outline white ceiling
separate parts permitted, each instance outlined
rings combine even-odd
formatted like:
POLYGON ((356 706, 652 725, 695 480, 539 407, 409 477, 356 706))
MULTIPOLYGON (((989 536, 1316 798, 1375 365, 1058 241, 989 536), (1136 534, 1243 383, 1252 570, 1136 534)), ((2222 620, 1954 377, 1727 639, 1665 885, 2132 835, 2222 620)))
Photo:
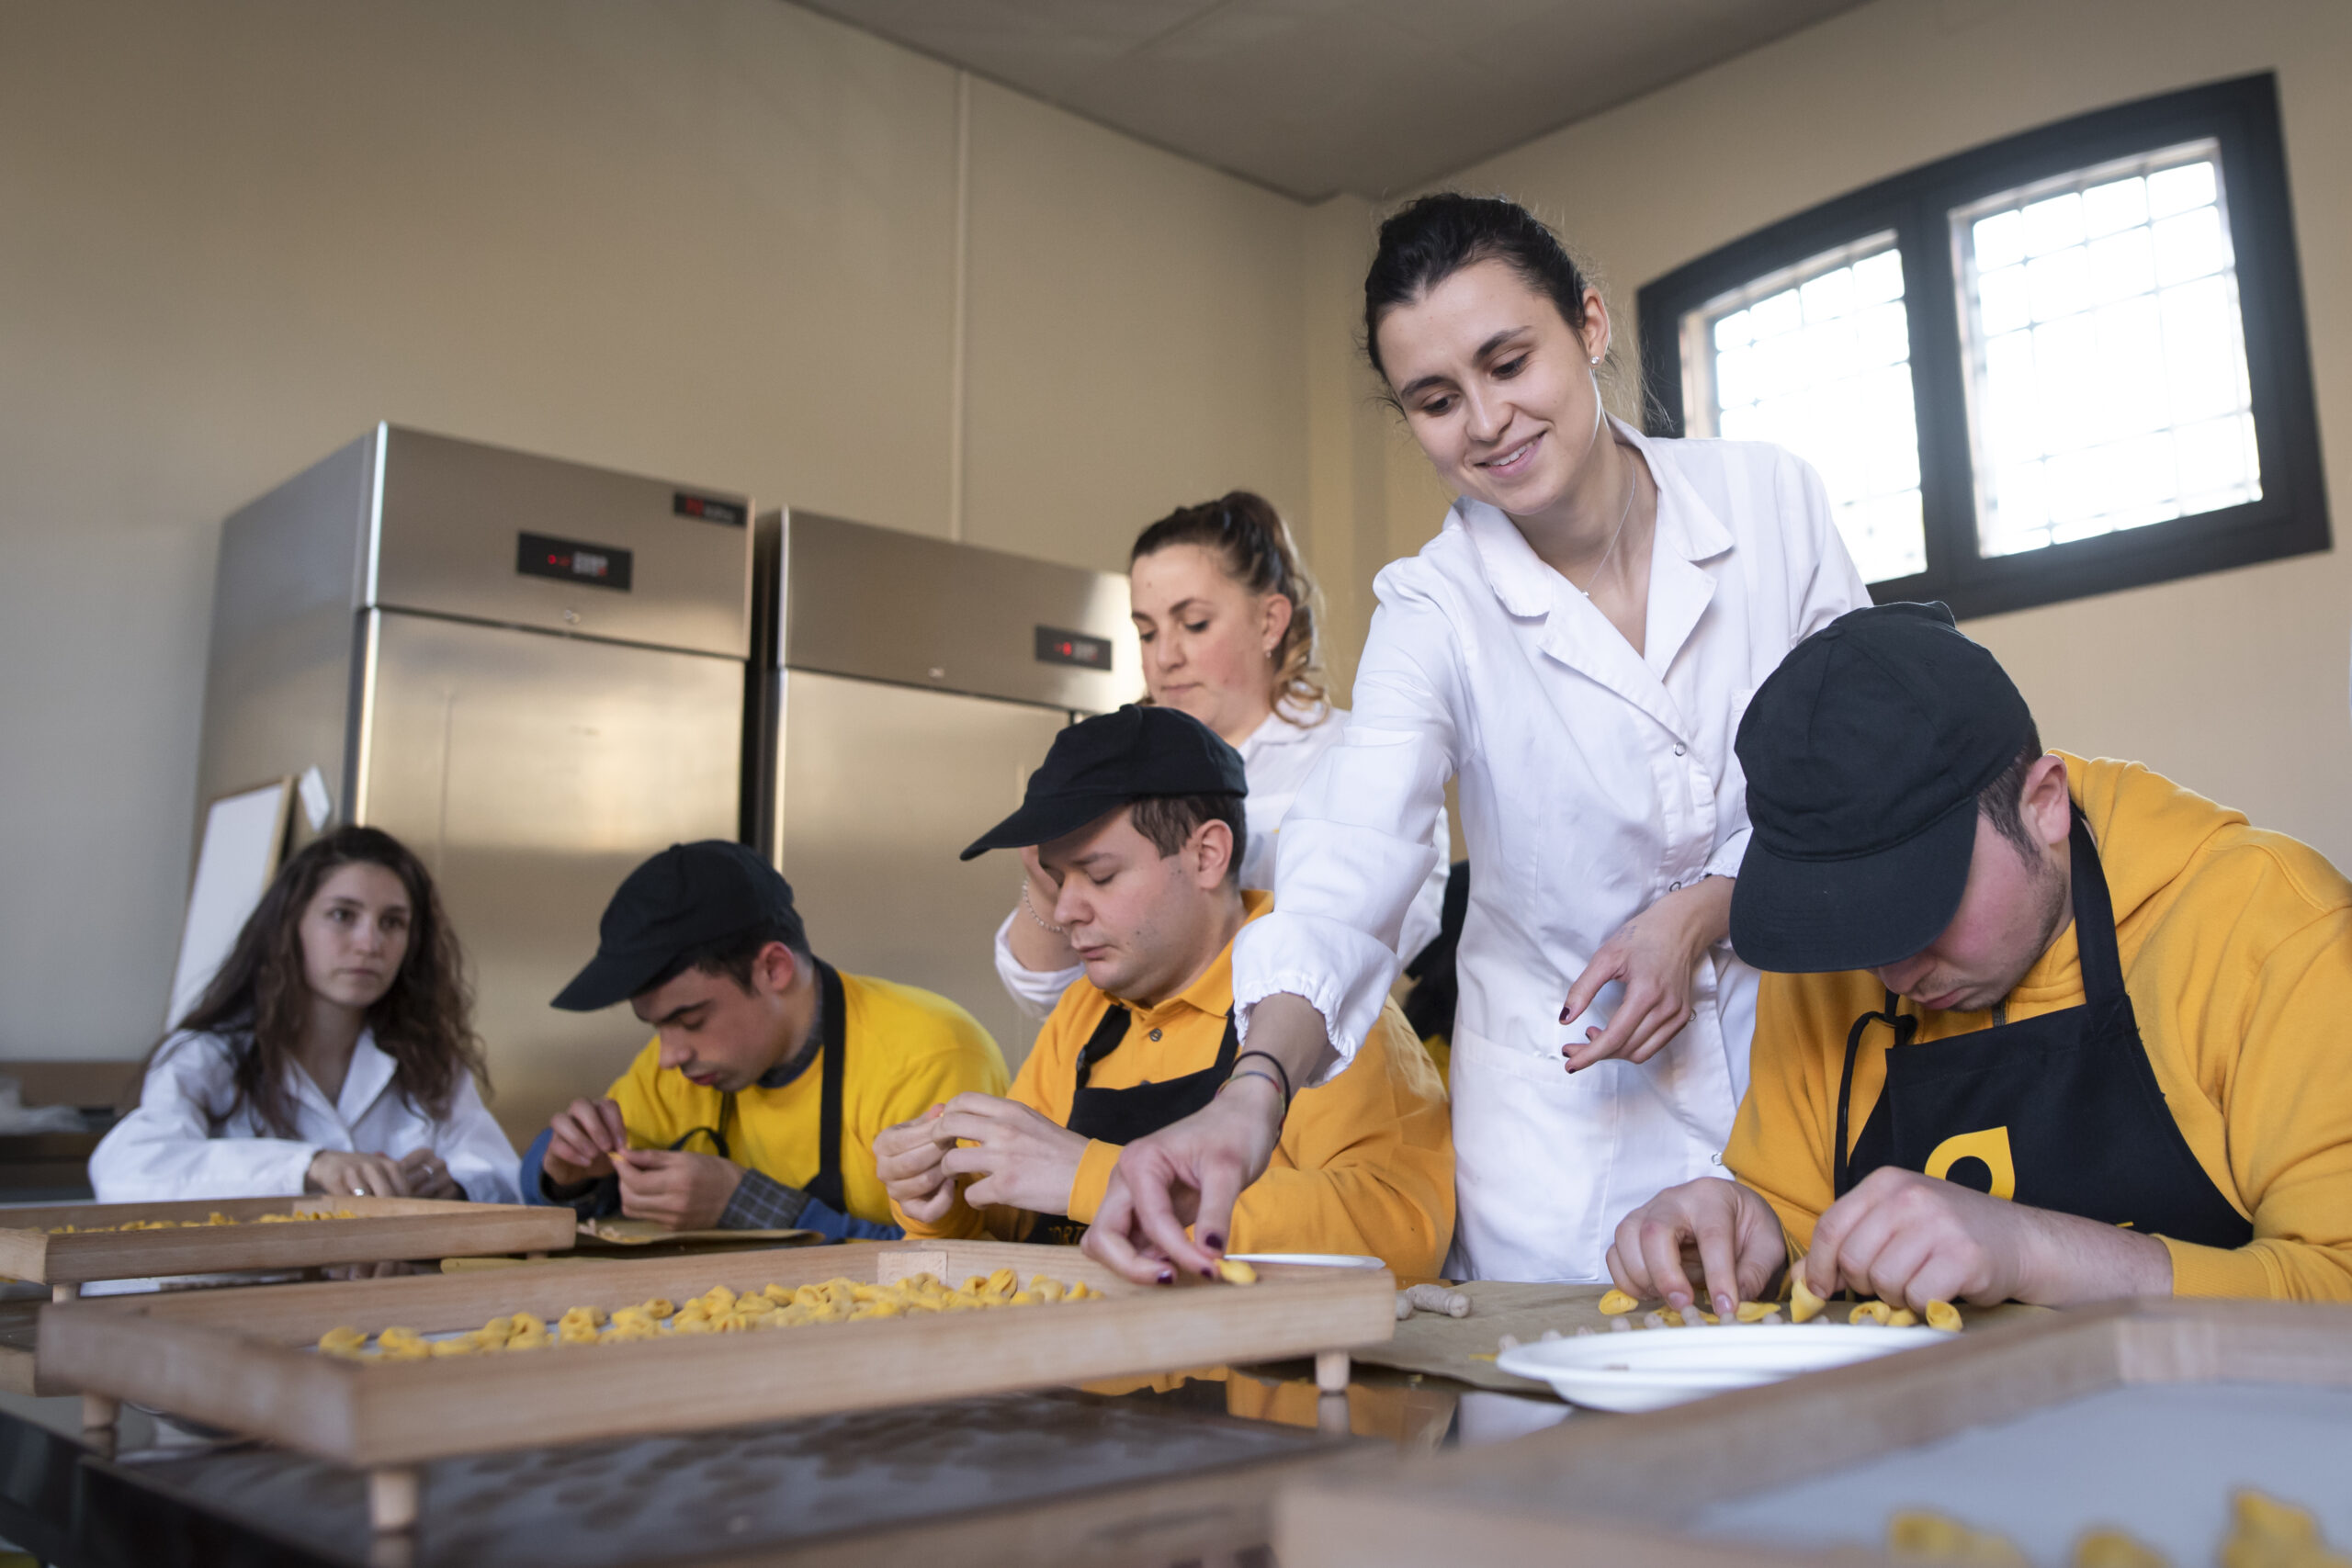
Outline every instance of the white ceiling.
POLYGON ((1377 200, 1427 184, 1560 126, 1591 115, 1853 6, 1861 0, 799 0, 816 10, 1167 149, 1309 202, 1343 191, 1377 200))

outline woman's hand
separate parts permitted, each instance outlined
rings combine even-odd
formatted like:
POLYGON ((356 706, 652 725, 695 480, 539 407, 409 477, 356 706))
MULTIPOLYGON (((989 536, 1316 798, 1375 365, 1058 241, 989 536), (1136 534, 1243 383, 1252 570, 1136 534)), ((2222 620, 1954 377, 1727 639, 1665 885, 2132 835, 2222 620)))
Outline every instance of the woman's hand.
POLYGON ((411 1195, 409 1177, 401 1163, 385 1155, 322 1149, 315 1155, 306 1173, 305 1191, 334 1196, 405 1197, 411 1195))
POLYGON ((1036 848, 1033 846, 1020 850, 1024 874, 1023 906, 1015 908, 1007 941, 1014 958, 1025 968, 1035 973, 1051 973, 1069 968, 1080 962, 1063 931, 1051 926, 1059 889, 1041 866, 1036 848))
MULTIPOLYGON (((1285 1109, 1281 1089, 1272 1077, 1245 1064, 1205 1109, 1124 1147, 1082 1246, 1088 1254, 1136 1283, 1171 1283, 1176 1268, 1211 1275, 1231 1232, 1232 1211, 1241 1191, 1265 1171, 1280 1139, 1285 1109)), ((1293 1086, 1310 1084, 1334 1055, 1322 1015, 1301 996, 1275 993, 1258 1001, 1251 1010, 1247 1048, 1278 1063, 1293 1086)))
POLYGON ((1588 1010, 1603 986, 1614 980, 1624 983, 1624 997, 1605 1027, 1588 1028, 1585 1042, 1561 1047, 1570 1073, 1611 1057, 1637 1064, 1648 1060, 1691 1020, 1695 968, 1702 953, 1726 935, 1733 878, 1712 875, 1664 896, 1607 939, 1571 987, 1559 1019, 1566 1025, 1588 1010))
POLYGON ((409 1185, 409 1196, 421 1199, 463 1201, 468 1196, 449 1172, 446 1165, 430 1147, 420 1147, 404 1156, 400 1162, 409 1185))

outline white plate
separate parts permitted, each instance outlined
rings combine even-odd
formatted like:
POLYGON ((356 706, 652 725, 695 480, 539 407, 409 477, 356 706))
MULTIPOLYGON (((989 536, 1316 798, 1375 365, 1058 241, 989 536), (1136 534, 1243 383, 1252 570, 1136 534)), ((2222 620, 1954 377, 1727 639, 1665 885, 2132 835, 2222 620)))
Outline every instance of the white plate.
POLYGON ((1381 1258, 1372 1256, 1313 1253, 1256 1253, 1227 1255, 1235 1260, 1256 1265, 1281 1264, 1357 1269, 1383 1269, 1386 1267, 1381 1258))
POLYGON ((1782 1324, 1615 1331, 1521 1345, 1500 1353, 1496 1363, 1502 1371, 1551 1384, 1562 1399, 1592 1408, 1628 1413, 1652 1410, 1723 1392, 1770 1383, 1797 1374, 1832 1368, 1950 1340, 1954 1337, 1934 1328, 1782 1324))

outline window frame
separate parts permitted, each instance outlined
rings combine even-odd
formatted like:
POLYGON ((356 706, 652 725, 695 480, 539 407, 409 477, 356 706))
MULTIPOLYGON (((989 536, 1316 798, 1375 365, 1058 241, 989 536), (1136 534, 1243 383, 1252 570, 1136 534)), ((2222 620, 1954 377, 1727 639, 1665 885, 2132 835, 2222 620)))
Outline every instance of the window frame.
POLYGON ((1903 261, 1927 558, 1926 571, 1871 585, 1876 602, 1941 599, 1961 617, 1996 614, 2333 548, 2275 76, 2267 72, 2139 100, 2026 131, 1881 181, 1746 235, 1644 286, 1636 296, 1649 434, 1679 437, 1686 430, 1682 356, 1683 318, 1722 295, 1868 235, 1892 230, 1903 261), (2000 193, 2136 153, 2210 138, 2219 145, 2264 494, 2255 502, 2003 556, 1978 554, 1975 479, 1951 212, 2000 193))

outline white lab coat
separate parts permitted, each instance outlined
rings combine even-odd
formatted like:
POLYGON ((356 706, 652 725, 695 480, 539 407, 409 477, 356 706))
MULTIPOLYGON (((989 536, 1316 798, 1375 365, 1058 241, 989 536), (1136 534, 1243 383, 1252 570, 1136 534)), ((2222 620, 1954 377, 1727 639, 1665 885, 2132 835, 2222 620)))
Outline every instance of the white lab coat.
MULTIPOLYGON (((1348 712, 1327 704, 1309 724, 1294 724, 1278 713, 1271 714, 1238 749, 1249 787, 1244 802, 1247 840, 1239 881, 1244 889, 1272 889, 1283 820, 1321 757, 1340 741, 1348 712)), ((1066 989, 1084 974, 1080 965, 1052 971, 1032 971, 1022 966, 1011 949, 1009 935, 1015 921, 1031 919, 1027 911, 1016 907, 1000 926, 995 938, 995 963, 1006 989, 1024 1016, 1042 1023, 1066 989)), ((1442 808, 1430 836, 1439 860, 1416 894, 1403 922, 1401 954, 1408 960, 1438 934, 1450 852, 1450 830, 1442 808)))
POLYGON ((139 1107, 108 1132, 90 1158, 90 1179, 99 1202, 157 1201, 301 1194, 310 1163, 320 1150, 375 1153, 398 1157, 429 1145, 471 1201, 510 1203, 521 1202, 517 1155, 483 1104, 470 1075, 461 1076, 447 1117, 435 1121, 393 1089, 393 1062, 364 1030, 356 1043, 338 1101, 332 1103, 300 1066, 291 1067, 295 1136, 283 1138, 266 1132, 250 1105, 227 1113, 234 1097, 231 1045, 218 1034, 180 1032, 166 1042, 147 1071, 139 1107))
POLYGON ((1420 554, 1385 568, 1344 741, 1329 752, 1284 821, 1273 911, 1244 929, 1234 959, 1238 1007, 1280 991, 1304 996, 1322 1012, 1343 1058, 1368 1032, 1396 972, 1396 931, 1430 870, 1430 825, 1453 774, 1471 865, 1469 906, 1457 955, 1461 990, 1451 1061, 1459 1222, 1449 1275, 1599 1282, 1615 1224, 1661 1189, 1715 1170, 1746 1084, 1758 976, 1721 943, 1696 966, 1693 1021, 1644 1066, 1608 1060, 1569 1077, 1559 1047, 1612 1011, 1622 987, 1612 984, 1583 1018, 1556 1021, 1566 990, 1604 940, 1669 890, 1738 869, 1749 834, 1734 738, 1750 695, 1795 642, 1869 598, 1838 535, 1820 478, 1797 457, 1766 444, 1648 439, 1612 421, 1617 436, 1645 457, 1660 494, 1643 652, 1638 654, 1576 587, 1542 562, 1504 513, 1464 499, 1420 554))

